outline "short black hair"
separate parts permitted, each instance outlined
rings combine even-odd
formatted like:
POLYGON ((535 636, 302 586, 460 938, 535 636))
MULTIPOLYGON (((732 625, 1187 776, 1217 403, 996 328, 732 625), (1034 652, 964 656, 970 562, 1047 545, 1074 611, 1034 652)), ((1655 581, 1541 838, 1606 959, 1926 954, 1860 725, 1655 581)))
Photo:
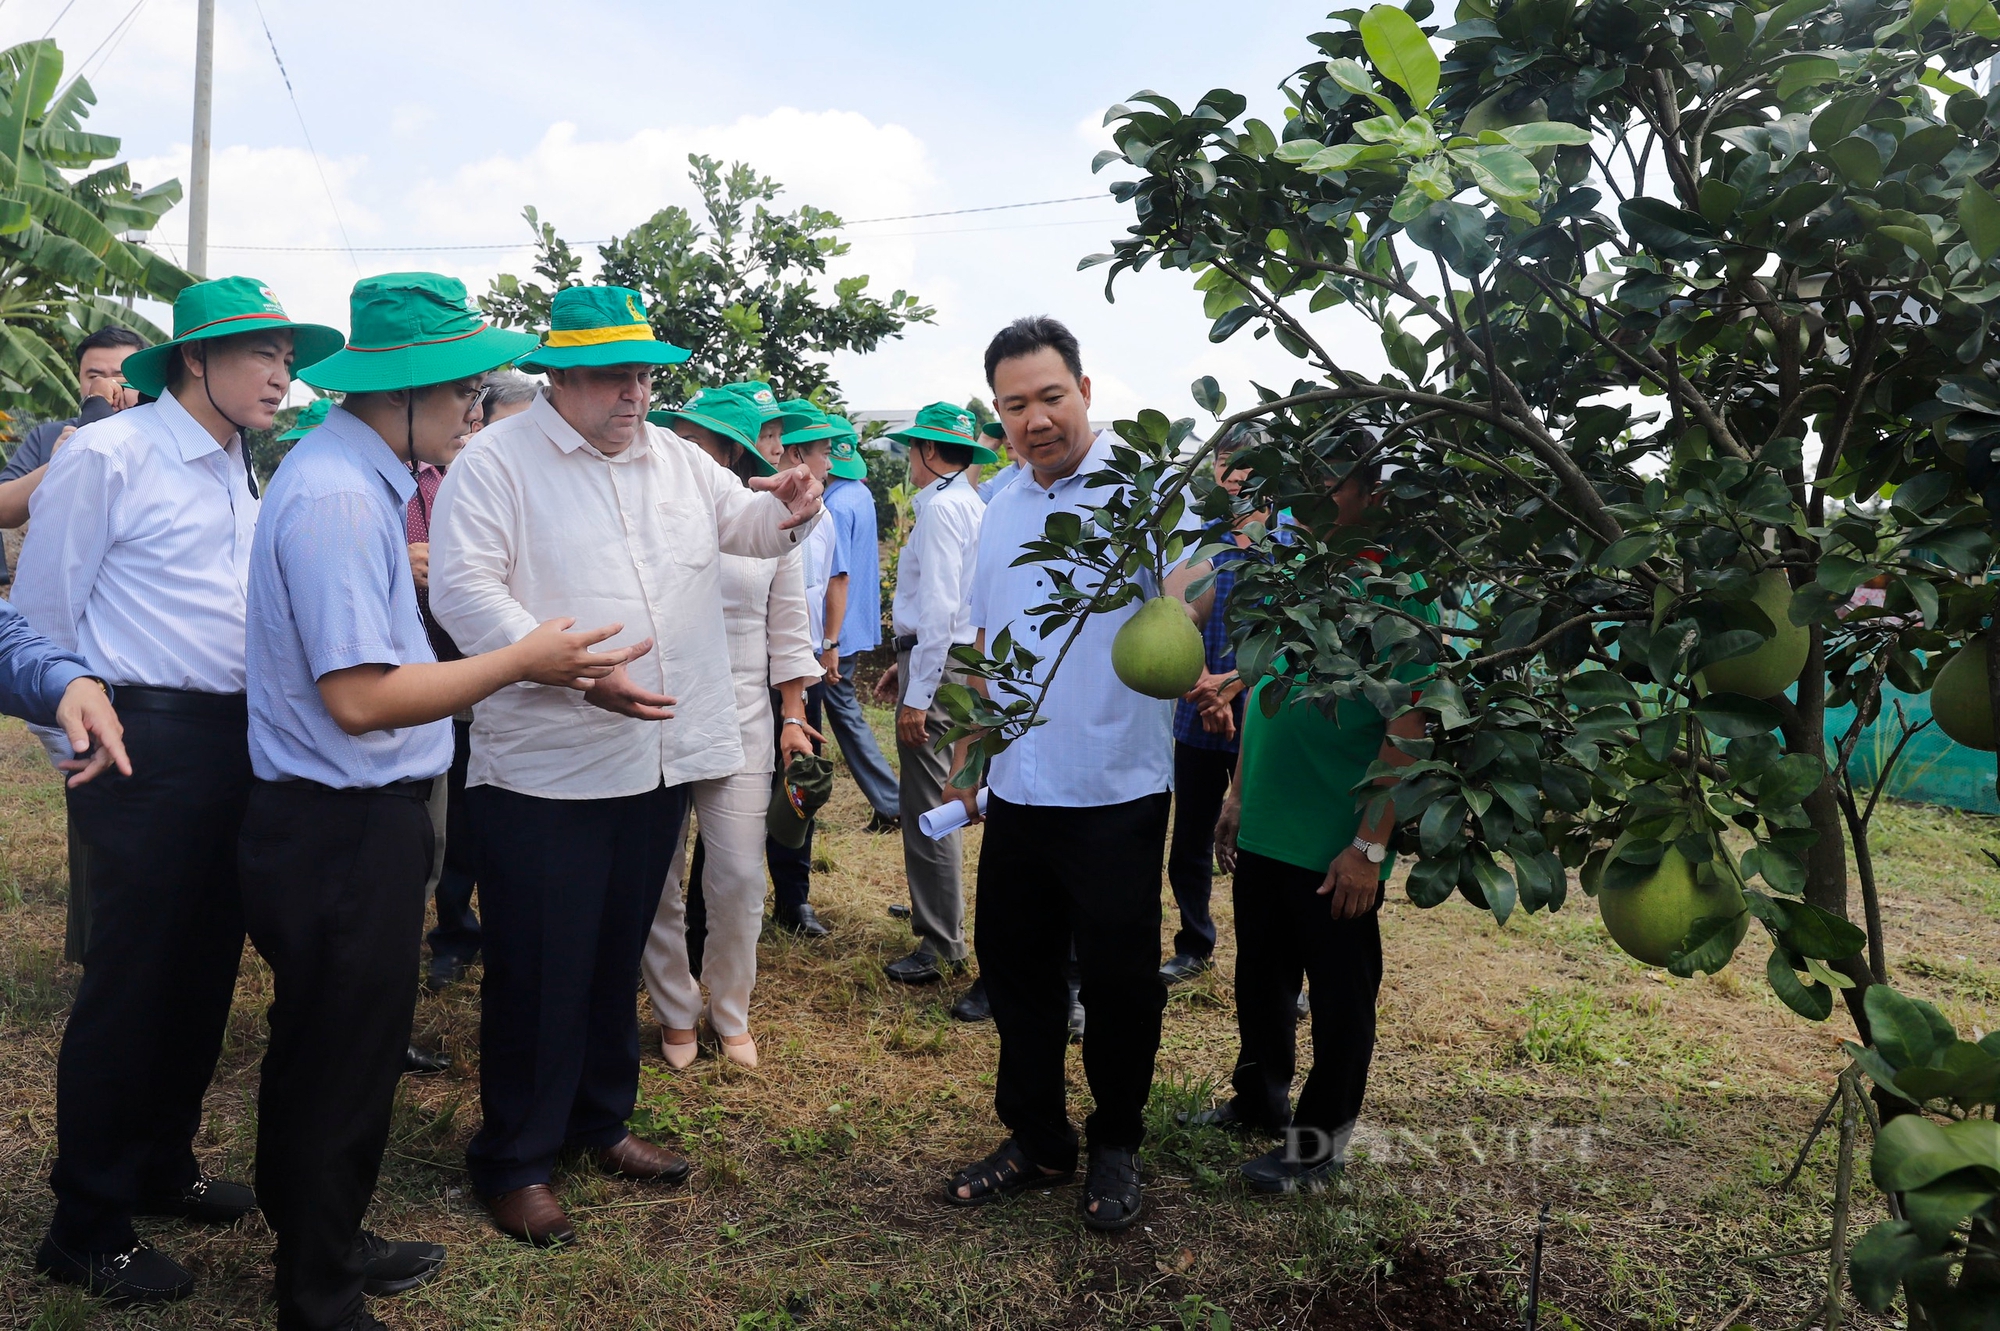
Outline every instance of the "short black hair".
POLYGON ((972 449, 969 445, 937 441, 925 441, 934 448, 938 459, 945 463, 961 467, 970 466, 974 459, 972 449))
POLYGON ((997 366, 1002 361, 1027 356, 1044 349, 1055 350, 1073 377, 1080 381, 1083 376, 1079 345, 1075 337, 1063 323, 1049 316, 1032 316, 1015 320, 996 334, 987 347, 984 360, 986 380, 992 390, 997 366))
POLYGON ((93 350, 102 348, 123 347, 134 349, 143 349, 149 345, 139 334, 120 326, 108 325, 90 334, 79 342, 74 349, 74 357, 79 367, 85 354, 93 350))

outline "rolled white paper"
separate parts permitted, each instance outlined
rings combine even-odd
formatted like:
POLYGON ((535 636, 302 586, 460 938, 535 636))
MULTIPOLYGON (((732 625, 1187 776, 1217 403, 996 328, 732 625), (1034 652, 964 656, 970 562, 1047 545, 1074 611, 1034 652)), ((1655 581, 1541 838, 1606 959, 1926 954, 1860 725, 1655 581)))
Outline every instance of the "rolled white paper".
MULTIPOLYGON (((954 800, 922 813, 919 817, 920 828, 928 838, 938 839, 964 826, 968 820, 964 804, 960 801, 954 800)), ((977 803, 981 817, 986 814, 988 799, 988 788, 982 787, 978 790, 977 803)))

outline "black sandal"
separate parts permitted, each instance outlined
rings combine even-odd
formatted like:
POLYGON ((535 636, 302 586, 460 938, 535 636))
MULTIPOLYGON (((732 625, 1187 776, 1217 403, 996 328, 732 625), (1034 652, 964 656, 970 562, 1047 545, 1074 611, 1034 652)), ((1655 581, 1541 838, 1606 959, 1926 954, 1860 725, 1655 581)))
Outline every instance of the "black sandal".
POLYGON ((1133 1151, 1114 1148, 1093 1147, 1089 1151, 1089 1164, 1083 1199, 1083 1218, 1087 1226, 1098 1231, 1112 1232, 1127 1229, 1138 1219, 1143 1207, 1143 1186, 1133 1151), (1094 1212, 1089 1208, 1092 1202, 1099 1204, 1094 1212))
POLYGON ((1074 1181, 1074 1168, 1048 1174, 1030 1160, 1014 1138, 1010 1137, 988 1156, 958 1171, 944 1186, 945 1199, 952 1205, 966 1207, 981 1205, 1028 1190, 1066 1185, 1074 1181), (957 1193, 960 1187, 968 1188, 971 1195, 962 1197, 957 1193))

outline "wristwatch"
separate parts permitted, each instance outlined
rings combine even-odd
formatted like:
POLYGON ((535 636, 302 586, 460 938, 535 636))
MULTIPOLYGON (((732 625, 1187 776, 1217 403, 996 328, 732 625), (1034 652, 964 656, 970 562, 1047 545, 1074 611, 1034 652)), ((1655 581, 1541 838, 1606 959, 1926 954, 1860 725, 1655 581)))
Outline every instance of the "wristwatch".
POLYGON ((1358 836, 1351 843, 1353 849, 1359 850, 1371 864, 1380 864, 1385 861, 1387 854, 1387 845, 1373 842, 1358 836))

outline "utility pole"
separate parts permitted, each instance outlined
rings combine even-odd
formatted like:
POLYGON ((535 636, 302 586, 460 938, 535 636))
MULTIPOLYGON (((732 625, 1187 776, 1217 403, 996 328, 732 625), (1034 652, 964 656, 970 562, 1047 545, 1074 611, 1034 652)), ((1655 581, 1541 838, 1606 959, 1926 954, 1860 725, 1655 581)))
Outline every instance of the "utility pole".
POLYGON ((193 121, 188 222, 187 267, 198 279, 208 276, 208 248, 214 17, 214 0, 198 0, 193 121))

